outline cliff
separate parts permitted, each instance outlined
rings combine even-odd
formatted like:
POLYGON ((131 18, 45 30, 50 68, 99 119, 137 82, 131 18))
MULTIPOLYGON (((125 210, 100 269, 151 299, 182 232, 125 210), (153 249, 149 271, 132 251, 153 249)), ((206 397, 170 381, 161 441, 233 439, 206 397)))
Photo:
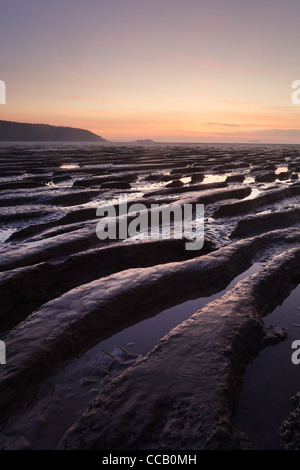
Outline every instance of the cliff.
POLYGON ((0 141, 3 142, 106 142, 106 140, 99 136, 87 130, 77 128, 65 127, 60 127, 43 124, 35 124, 21 123, 6 121, 0 121, 0 141))

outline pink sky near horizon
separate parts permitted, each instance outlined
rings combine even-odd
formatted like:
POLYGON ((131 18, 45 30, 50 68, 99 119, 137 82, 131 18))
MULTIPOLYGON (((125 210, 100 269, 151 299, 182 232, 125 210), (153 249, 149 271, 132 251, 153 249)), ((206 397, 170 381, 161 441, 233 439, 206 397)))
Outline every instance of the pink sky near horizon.
POLYGON ((113 141, 124 141, 147 138, 162 141, 221 142, 246 142, 250 141, 300 143, 300 106, 292 104, 292 82, 300 78, 297 56, 298 26, 300 4, 299 0, 251 0, 155 0, 148 2, 141 0, 109 0, 68 0, 45 2, 34 0, 4 0, 0 20, 0 42, 1 58, 0 79, 7 83, 7 104, 0 107, 1 119, 23 122, 44 123, 85 128, 113 141))

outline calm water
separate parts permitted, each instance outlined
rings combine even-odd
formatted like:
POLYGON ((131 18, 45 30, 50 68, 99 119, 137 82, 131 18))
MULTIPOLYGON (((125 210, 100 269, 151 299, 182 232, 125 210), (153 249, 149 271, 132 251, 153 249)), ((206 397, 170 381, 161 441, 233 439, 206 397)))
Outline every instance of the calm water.
MULTIPOLYGON (((220 297, 241 280, 259 271, 263 266, 259 263, 254 263, 250 268, 236 278, 223 290, 209 297, 203 297, 191 300, 162 311, 153 317, 138 323, 114 335, 110 338, 99 343, 77 359, 73 360, 54 376, 50 380, 55 388, 55 394, 60 403, 60 411, 59 416, 46 418, 46 423, 39 437, 33 445, 33 449, 50 449, 55 447, 64 433, 74 422, 87 407, 94 397, 97 389, 103 387, 97 375, 97 359, 103 350, 113 355, 117 345, 130 352, 143 356, 148 353, 163 336, 176 326, 210 302, 220 297), (82 387, 80 380, 83 376, 93 380, 82 387)), ((46 416, 46 411, 39 409, 38 412, 46 416)))
POLYGON ((281 305, 265 318, 265 325, 277 325, 283 327, 288 331, 286 340, 274 346, 270 346, 261 351, 248 367, 244 379, 244 383, 235 417, 234 423, 239 426, 247 433, 256 449, 274 449, 279 448, 279 442, 277 431, 283 420, 287 418, 292 408, 290 398, 300 390, 300 365, 294 365, 291 360, 291 356, 294 350, 290 348, 294 340, 300 339, 300 284, 281 305))

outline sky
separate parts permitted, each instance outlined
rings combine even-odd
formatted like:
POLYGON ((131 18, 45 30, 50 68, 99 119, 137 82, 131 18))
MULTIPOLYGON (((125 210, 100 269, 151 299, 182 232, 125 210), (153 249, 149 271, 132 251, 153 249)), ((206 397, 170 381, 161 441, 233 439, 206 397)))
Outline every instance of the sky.
POLYGON ((0 104, 0 119, 77 127, 88 129, 112 141, 128 141, 138 139, 150 139, 166 142, 244 142, 255 141, 281 143, 300 143, 300 106, 292 103, 292 82, 300 79, 299 42, 300 0, 59 0, 0 0, 0 79, 6 83, 6 105, 0 104))

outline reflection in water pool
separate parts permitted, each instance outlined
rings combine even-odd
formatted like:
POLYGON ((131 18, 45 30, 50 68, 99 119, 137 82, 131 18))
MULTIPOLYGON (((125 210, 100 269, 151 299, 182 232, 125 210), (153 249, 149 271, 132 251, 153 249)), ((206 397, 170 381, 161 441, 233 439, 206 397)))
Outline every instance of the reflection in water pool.
POLYGON ((0 230, 0 243, 3 243, 17 230, 13 228, 8 228, 6 229, 0 230))
POLYGON ((250 176, 247 176, 244 180, 244 184, 250 184, 255 182, 255 178, 250 176))
POLYGON ((81 167, 77 164, 64 164, 59 167, 62 169, 74 169, 79 168, 81 167))
POLYGON ((226 180, 227 176, 227 175, 208 174, 207 174, 204 178, 203 183, 204 184, 208 183, 223 182, 226 180))
POLYGON ((291 408, 290 397, 296 394, 300 389, 300 367, 293 364, 291 360, 292 351, 291 346, 294 340, 300 339, 300 284, 281 305, 265 318, 265 326, 276 325, 286 328, 287 338, 282 342, 274 346, 270 346, 261 351, 258 357, 253 360, 247 368, 239 403, 234 420, 234 424, 241 427, 251 439, 255 449, 279 449, 279 443, 277 431, 283 420, 287 418, 291 408))
POLYGON ((191 177, 184 177, 180 178, 180 181, 185 184, 188 183, 190 183, 192 179, 191 177))
POLYGON ((288 167, 282 166, 283 167, 279 167, 275 170, 275 174, 278 174, 282 172, 288 172, 289 168, 288 170, 288 167))
POLYGON ((258 263, 254 263, 249 269, 237 277, 229 284, 227 288, 209 297, 202 297, 192 300, 183 303, 162 311, 154 317, 147 319, 132 326, 120 332, 108 339, 100 343, 85 354, 94 354, 100 347, 109 352, 118 344, 131 352, 144 355, 150 351, 161 338, 173 328, 189 317, 207 304, 222 296, 227 290, 231 288, 239 281, 253 274, 263 267, 258 263))
POLYGON ((39 437, 33 446, 34 449, 50 449, 55 447, 59 438, 86 408, 101 388, 100 380, 98 376, 99 367, 95 366, 103 350, 113 355, 117 345, 132 353, 143 355, 147 354, 163 336, 176 326, 210 302, 220 297, 229 289, 233 287, 236 283, 260 270, 264 266, 260 263, 254 263, 249 269, 237 277, 223 290, 209 297, 196 298, 164 310, 153 317, 142 321, 130 327, 125 329, 100 343, 75 360, 69 362, 66 366, 49 380, 55 390, 55 396, 60 404, 59 418, 47 417, 47 410, 39 410, 45 417, 46 422, 39 437), (84 386, 80 384, 82 377, 87 377, 84 386))
POLYGON ((253 199, 258 196, 261 192, 259 189, 255 188, 254 187, 251 191, 250 195, 242 199, 245 201, 246 200, 253 199))

